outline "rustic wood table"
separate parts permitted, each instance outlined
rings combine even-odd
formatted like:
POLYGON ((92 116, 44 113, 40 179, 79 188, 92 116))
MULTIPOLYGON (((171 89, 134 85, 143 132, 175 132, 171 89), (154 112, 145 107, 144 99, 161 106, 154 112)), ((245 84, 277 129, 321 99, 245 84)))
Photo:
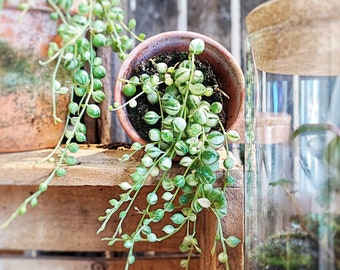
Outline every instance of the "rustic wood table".
MULTIPOLYGON (((78 164, 68 168, 66 176, 53 179, 47 191, 40 196, 38 206, 33 209, 29 208, 27 214, 19 217, 7 228, 0 231, 0 269, 22 269, 26 270, 41 269, 116 269, 123 269, 125 264, 124 249, 122 245, 109 246, 100 238, 112 235, 113 228, 117 222, 117 218, 113 218, 103 233, 97 236, 96 232, 101 223, 97 219, 109 206, 108 201, 119 194, 120 189, 117 185, 121 182, 129 180, 129 174, 133 172, 138 157, 134 158, 128 162, 122 163, 117 160, 128 149, 109 150, 96 145, 82 146, 77 155, 78 164)), ((32 152, 0 154, 0 223, 3 223, 25 198, 37 190, 39 184, 43 181, 53 168, 53 164, 45 163, 37 165, 37 162, 47 155, 51 150, 41 150, 32 152)), ((182 239, 182 235, 162 242, 136 244, 135 251, 139 253, 136 262, 130 269, 148 270, 155 269, 169 270, 180 269, 179 261, 187 256, 179 252, 178 247, 182 239)), ((229 206, 228 213, 224 221, 226 235, 235 235, 243 240, 244 219, 243 196, 243 172, 242 167, 231 171, 237 180, 235 185, 227 190, 226 194, 229 206)), ((210 252, 214 239, 215 227, 215 218, 206 210, 199 218, 198 224, 199 228, 197 237, 203 252, 195 256, 192 260, 190 269, 196 269, 207 270, 220 269, 216 256, 212 256, 210 252)), ((230 249, 229 253, 231 269, 237 270, 243 269, 243 242, 236 248, 230 249)), ((142 193, 147 195, 156 179, 150 179, 149 186, 144 188, 142 193)), ((131 215, 130 220, 127 224, 127 229, 134 224, 134 219, 138 218, 138 213, 131 215)), ((222 170, 219 176, 223 177, 222 170)))

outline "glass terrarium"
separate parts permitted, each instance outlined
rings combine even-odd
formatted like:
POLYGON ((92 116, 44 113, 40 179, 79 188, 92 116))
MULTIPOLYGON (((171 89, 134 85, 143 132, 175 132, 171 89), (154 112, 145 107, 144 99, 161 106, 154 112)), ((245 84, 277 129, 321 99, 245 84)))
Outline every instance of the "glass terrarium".
POLYGON ((309 1, 307 5, 305 0, 277 0, 267 2, 254 9, 246 18, 250 49, 247 59, 246 147, 246 269, 273 269, 277 270, 314 269, 331 270, 340 269, 340 12, 340 0, 309 1))

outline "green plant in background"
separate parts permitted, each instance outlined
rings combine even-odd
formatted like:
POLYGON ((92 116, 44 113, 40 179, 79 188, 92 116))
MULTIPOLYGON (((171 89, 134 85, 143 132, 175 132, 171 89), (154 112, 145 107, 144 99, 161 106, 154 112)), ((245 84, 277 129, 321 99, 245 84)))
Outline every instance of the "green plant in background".
MULTIPOLYGON (((51 10, 50 19, 60 21, 57 32, 62 40, 60 44, 51 41, 48 51, 48 59, 40 64, 44 66, 53 66, 51 77, 51 91, 53 91, 53 109, 54 121, 57 125, 61 120, 56 109, 57 96, 62 95, 69 95, 68 113, 65 128, 59 142, 52 152, 41 162, 50 162, 54 164, 54 169, 50 174, 39 186, 38 190, 23 201, 11 216, 1 227, 5 228, 19 215, 25 214, 29 205, 35 207, 38 203, 38 197, 47 190, 49 184, 55 176, 65 176, 67 166, 75 165, 77 161, 73 154, 79 150, 79 143, 86 143, 86 127, 82 120, 85 114, 92 118, 100 118, 101 111, 98 105, 105 99, 102 80, 106 74, 106 70, 102 63, 101 57, 96 54, 96 49, 102 47, 111 47, 113 51, 119 55, 120 59, 125 59, 129 50, 133 47, 133 38, 140 41, 144 39, 144 34, 137 36, 132 32, 137 22, 132 18, 127 24, 124 23, 125 13, 119 6, 120 0, 104 1, 82 1, 75 12, 71 11, 73 6, 73 0, 46 0, 51 10), (59 74, 67 72, 68 76, 65 82, 59 82, 57 78, 59 74)), ((34 1, 20 4, 24 13, 33 5, 34 1)))
MULTIPOLYGON (((318 269, 318 263, 319 249, 325 250, 330 262, 334 260, 336 269, 340 268, 340 262, 338 259, 340 252, 340 216, 329 212, 321 213, 309 213, 303 214, 291 188, 295 181, 288 179, 280 179, 268 184, 274 187, 278 186, 282 188, 289 199, 295 210, 296 214, 291 216, 290 219, 292 226, 296 231, 272 236, 255 248, 252 256, 254 263, 267 269, 318 269), (329 244, 332 249, 329 248, 329 244)), ((324 146, 322 158, 329 174, 327 179, 321 179, 320 183, 312 183, 315 189, 319 191, 318 196, 315 197, 316 202, 322 207, 328 207, 334 200, 340 191, 340 131, 336 126, 329 124, 303 124, 296 129, 291 136, 293 141, 299 136, 303 136, 323 134, 326 132, 332 132, 335 136, 324 146)))
POLYGON ((111 109, 118 110, 125 106, 137 107, 137 98, 142 95, 146 95, 149 103, 159 105, 159 113, 149 109, 142 118, 150 128, 148 134, 150 142, 145 145, 135 142, 132 146, 133 152, 122 156, 121 161, 126 161, 137 152, 144 151, 140 164, 131 175, 131 181, 127 181, 120 184, 122 191, 118 198, 114 198, 108 202, 111 206, 99 220, 103 222, 97 233, 102 232, 111 218, 117 213, 119 221, 111 237, 102 238, 110 245, 121 242, 128 251, 128 255, 125 269, 135 262, 134 247, 137 242, 153 242, 162 241, 173 236, 183 228, 187 232, 179 247, 180 251, 188 254, 188 258, 181 261, 181 267, 188 269, 191 257, 195 252, 202 253, 196 235, 196 223, 198 214, 205 209, 210 211, 215 215, 217 222, 215 244, 211 251, 215 254, 217 243, 221 244, 222 250, 218 255, 219 260, 229 270, 227 246, 234 247, 241 241, 235 236, 224 237, 221 220, 227 213, 227 202, 225 194, 226 188, 234 184, 234 178, 230 175, 230 171, 235 165, 235 161, 228 149, 228 142, 235 142, 240 136, 234 131, 226 131, 218 116, 222 109, 222 103, 217 101, 211 102, 205 100, 202 96, 209 96, 215 91, 219 91, 211 86, 203 84, 204 74, 196 65, 195 58, 204 51, 205 43, 200 39, 195 39, 190 42, 188 59, 169 67, 165 62, 153 62, 156 72, 150 75, 146 73, 126 79, 122 78, 126 83, 122 90, 124 95, 130 99, 124 104, 114 104, 111 109), (152 191, 146 195, 146 207, 142 209, 135 209, 135 202, 145 198, 138 195, 148 178, 157 176, 159 180, 152 191), (133 232, 126 232, 123 225, 127 216, 133 211, 139 212, 140 218, 133 232), (222 163, 225 170, 225 177, 220 184, 217 180, 217 173, 222 163), (154 226, 161 221, 165 223, 161 233, 154 230, 154 226), (226 153, 224 159, 220 155, 218 149, 223 149, 226 153), (180 170, 174 161, 175 158, 179 160, 180 170))

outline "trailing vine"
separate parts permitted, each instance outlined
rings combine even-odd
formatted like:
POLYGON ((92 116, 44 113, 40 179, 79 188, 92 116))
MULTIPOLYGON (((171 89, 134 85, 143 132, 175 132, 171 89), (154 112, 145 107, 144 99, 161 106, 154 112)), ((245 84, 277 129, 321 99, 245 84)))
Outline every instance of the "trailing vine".
POLYGON ((124 104, 114 103, 110 110, 119 110, 126 106, 138 106, 137 98, 145 94, 150 104, 158 104, 160 113, 148 109, 143 118, 145 122, 150 128, 148 135, 150 142, 143 146, 139 141, 132 144, 132 154, 124 154, 120 160, 124 162, 129 160, 131 156, 140 151, 145 151, 140 163, 131 175, 131 181, 122 182, 119 186, 122 190, 118 198, 114 198, 109 201, 110 206, 99 219, 103 223, 97 233, 103 232, 111 218, 118 216, 119 221, 113 232, 112 236, 103 238, 110 246, 121 241, 128 252, 125 270, 135 262, 134 247, 137 242, 159 242, 174 236, 183 229, 186 233, 179 247, 180 251, 187 254, 187 258, 181 260, 180 266, 189 270, 190 260, 194 252, 202 253, 197 237, 197 216, 205 209, 211 210, 217 220, 215 244, 210 252, 217 252, 217 243, 221 245, 222 249, 218 255, 218 260, 229 270, 227 246, 236 247, 240 241, 236 236, 224 236, 222 228, 222 219, 227 213, 226 188, 234 184, 235 180, 229 171, 236 166, 235 160, 228 149, 228 143, 239 139, 238 133, 232 130, 227 132, 218 115, 223 109, 222 103, 217 101, 211 102, 204 100, 202 96, 211 96, 218 88, 203 84, 204 74, 196 65, 195 60, 197 55, 201 54, 205 48, 205 43, 200 39, 192 39, 189 48, 188 59, 169 67, 165 62, 154 62, 156 73, 151 75, 145 73, 129 78, 120 78, 126 83, 122 90, 124 95, 130 99, 124 104), (153 190, 147 194, 146 199, 147 206, 143 209, 136 209, 135 201, 145 200, 140 193, 150 176, 159 178, 153 190), (135 210, 140 217, 132 233, 126 232, 124 226, 126 219, 135 210), (219 184, 217 175, 221 162, 225 171, 225 178, 219 184), (162 229, 162 233, 154 231, 153 226, 161 221, 166 222, 162 229), (179 158, 180 171, 174 164, 175 158, 179 158), (225 149, 225 158, 221 157, 218 149, 225 149), (154 126, 160 122, 160 129, 154 126), (216 130, 217 126, 222 131, 216 130))
MULTIPOLYGON (((48 176, 39 186, 38 190, 24 200, 11 216, 1 227, 5 228, 19 215, 25 214, 29 205, 34 208, 38 203, 38 197, 47 190, 50 183, 55 176, 62 177, 66 175, 67 167, 78 163, 73 154, 79 150, 79 144, 87 141, 86 133, 87 129, 82 116, 87 115, 92 118, 100 118, 101 112, 99 105, 106 97, 103 87, 102 79, 106 76, 106 70, 102 63, 101 57, 96 53, 96 49, 102 47, 109 47, 123 60, 133 46, 133 38, 141 42, 144 38, 144 33, 137 36, 133 32, 137 22, 133 18, 126 24, 124 23, 125 13, 119 6, 121 0, 104 1, 96 1, 92 0, 81 1, 74 12, 74 0, 46 0, 50 11, 50 18, 59 22, 57 32, 61 42, 50 42, 48 52, 48 59, 39 63, 44 66, 53 66, 53 71, 51 75, 51 90, 53 94, 53 120, 56 124, 65 123, 65 128, 59 142, 49 155, 39 162, 49 162, 54 164, 54 168, 48 176), (68 112, 66 120, 60 118, 57 109, 57 100, 60 95, 69 95, 68 112), (58 80, 61 74, 66 74, 66 79, 62 81, 58 80)), ((34 0, 20 5, 21 11, 26 12, 34 5, 34 0)))

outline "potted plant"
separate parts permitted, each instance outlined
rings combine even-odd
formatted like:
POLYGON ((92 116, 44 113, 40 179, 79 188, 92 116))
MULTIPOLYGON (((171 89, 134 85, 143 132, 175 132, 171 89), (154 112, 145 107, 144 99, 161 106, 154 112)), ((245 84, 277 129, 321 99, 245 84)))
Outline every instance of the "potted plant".
MULTIPOLYGON (((28 3, 19 1, 5 1, 2 12, 0 32, 10 34, 0 46, 3 53, 1 59, 6 59, 0 70, 15 68, 20 69, 6 73, 0 80, 6 84, 0 90, 6 94, 1 109, 6 118, 1 118, 1 128, 7 129, 8 118, 12 118, 26 107, 35 108, 38 103, 47 104, 46 109, 36 110, 35 115, 26 117, 21 115, 19 125, 25 124, 24 133, 19 133, 18 128, 10 128, 12 136, 20 140, 33 134, 35 136, 28 141, 42 141, 47 137, 57 137, 47 145, 38 144, 38 146, 26 145, 19 147, 19 142, 11 143, 12 148, 6 148, 1 151, 20 151, 38 149, 46 147, 54 147, 48 156, 41 161, 54 163, 54 168, 45 180, 43 180, 38 189, 25 200, 1 227, 6 227, 20 214, 25 214, 29 205, 33 207, 37 205, 40 194, 46 191, 50 182, 56 176, 65 176, 67 166, 75 165, 77 161, 73 154, 79 150, 79 143, 86 142, 86 127, 83 121, 83 116, 87 115, 92 118, 99 118, 101 111, 98 105, 106 98, 102 81, 106 74, 106 70, 102 63, 101 57, 97 55, 96 49, 102 47, 109 47, 123 59, 127 56, 127 52, 132 48, 132 38, 141 41, 145 38, 143 34, 137 36, 132 32, 137 22, 132 18, 126 25, 124 21, 125 12, 119 7, 120 1, 75 1, 71 0, 63 1, 32 1, 28 3), (7 96, 12 94, 12 85, 15 91, 15 86, 22 86, 17 92, 24 92, 25 100, 20 103, 16 97, 14 102, 7 102, 7 96), (34 36, 24 49, 17 49, 22 42, 18 39, 24 32, 28 32, 34 36), (42 133, 39 126, 34 132, 35 124, 41 121, 58 126, 57 129, 48 126, 47 133, 42 133), (43 90, 47 89, 49 93, 35 95, 36 86, 41 83, 41 78, 48 79, 49 83, 43 83, 43 90), (32 33, 26 30, 28 21, 33 25, 41 19, 45 26, 32 27, 32 33), (35 73, 30 70, 42 66, 35 73), (5 22, 9 22, 10 27, 4 28, 5 22), (49 44, 40 45, 40 39, 49 44), (6 103, 21 107, 8 107, 6 103), (29 60, 30 66, 26 66, 26 60, 29 60), (26 55, 26 50, 33 56, 26 55), (66 102, 60 104, 59 99, 66 102), (46 29, 46 33, 40 29, 46 29), (14 47, 9 49, 13 43, 14 47)), ((6 144, 9 137, 1 133, 1 147, 6 144)), ((33 113, 29 108, 28 113, 33 113)))
POLYGON ((135 152, 144 151, 140 160, 140 164, 131 175, 131 180, 120 184, 123 193, 109 201, 110 206, 99 219, 102 223, 98 233, 104 230, 108 221, 117 214, 119 221, 111 237, 102 238, 112 245, 120 241, 128 251, 128 256, 125 269, 135 262, 134 249, 136 243, 162 241, 177 234, 183 227, 188 229, 179 247, 180 251, 188 253, 188 258, 181 261, 181 267, 189 269, 190 258, 195 252, 202 253, 196 235, 196 220, 200 212, 207 209, 214 213, 216 220, 216 240, 211 252, 216 252, 217 244, 221 243, 221 251, 218 251, 218 260, 229 270, 227 247, 236 247, 240 241, 237 237, 223 234, 222 219, 226 214, 227 208, 226 188, 233 185, 235 180, 229 172, 237 165, 228 148, 228 143, 236 141, 239 137, 238 132, 228 129, 241 118, 244 85, 242 73, 230 54, 220 45, 208 38, 196 33, 186 32, 170 32, 161 34, 146 40, 135 48, 121 67, 115 89, 115 102, 111 109, 118 112, 123 125, 134 123, 140 125, 137 133, 131 125, 125 129, 134 141, 132 145, 133 152, 122 156, 121 161, 127 161, 135 152), (123 227, 127 217, 133 210, 140 214, 140 219, 133 232, 126 232, 123 227), (145 198, 138 196, 150 177, 158 177, 153 190, 145 198), (142 209, 134 209, 136 200, 146 200, 146 206, 142 209), (160 222, 165 223, 161 232, 157 232, 152 228, 160 222), (221 181, 217 176, 222 167, 226 173, 221 181), (128 107, 132 110, 129 115, 137 115, 136 120, 129 120, 128 107), (228 105, 227 109, 223 104, 226 98, 228 105), (227 117, 223 110, 228 110, 227 117), (144 125, 146 130, 141 130, 144 125))
MULTIPOLYGON (((135 71, 133 70, 143 62, 161 54, 179 52, 187 52, 190 41, 195 38, 201 38, 205 43, 205 49, 203 53, 197 57, 201 62, 206 63, 211 69, 207 72, 213 72, 216 77, 215 85, 212 83, 211 87, 215 87, 217 83, 221 90, 215 89, 217 93, 221 93, 222 97, 223 111, 226 115, 223 123, 227 129, 234 129, 238 128, 243 118, 243 110, 244 92, 240 89, 244 88, 242 79, 243 75, 240 69, 228 51, 217 42, 201 34, 187 31, 171 31, 156 35, 147 39, 132 51, 123 63, 118 73, 117 78, 130 78, 135 71)), ((138 141, 145 144, 145 138, 138 133, 131 122, 127 106, 121 110, 117 110, 118 117, 124 129, 133 141, 138 141)), ((122 80, 117 80, 114 91, 115 101, 121 104, 125 103, 126 98, 123 93, 122 89, 126 83, 122 80)), ((182 59, 187 57, 182 55, 182 59)))

